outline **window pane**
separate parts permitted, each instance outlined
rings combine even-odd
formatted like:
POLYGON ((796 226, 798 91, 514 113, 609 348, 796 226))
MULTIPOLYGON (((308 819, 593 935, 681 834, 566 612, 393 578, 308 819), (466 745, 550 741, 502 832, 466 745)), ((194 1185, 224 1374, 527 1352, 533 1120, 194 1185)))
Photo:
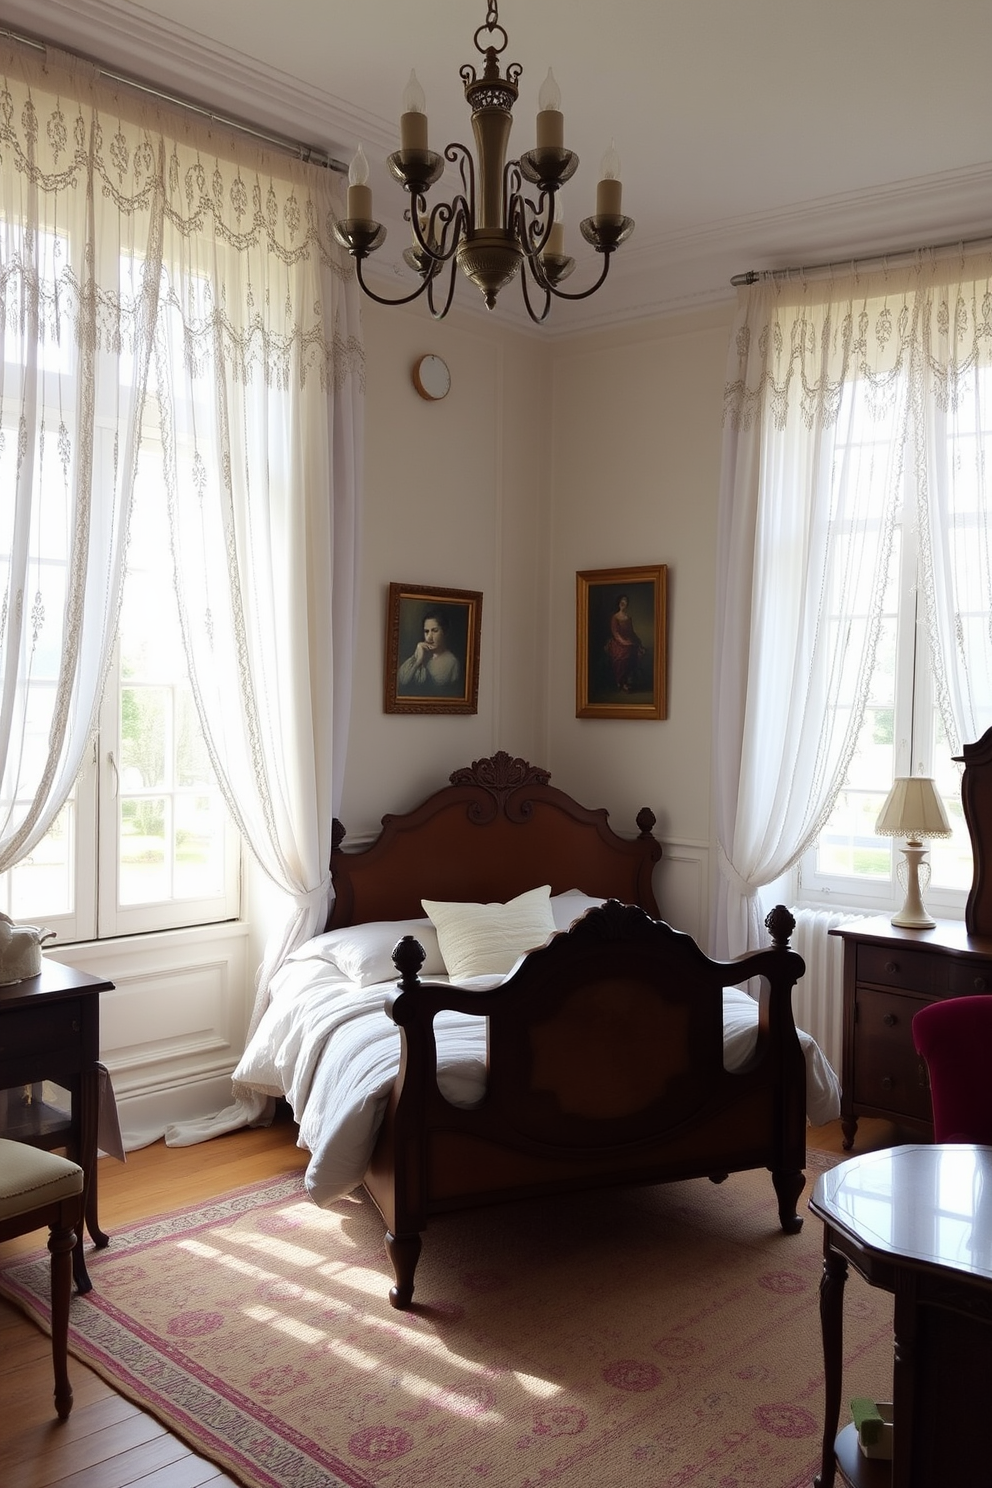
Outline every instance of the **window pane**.
POLYGON ((119 898, 122 905, 156 902, 170 897, 169 864, 165 848, 167 833, 171 825, 168 799, 161 796, 122 796, 120 806, 120 855, 119 898))
POLYGON ((224 878, 224 863, 223 840, 226 811, 219 794, 178 794, 176 801, 174 855, 175 863, 174 895, 178 898, 206 898, 222 892, 224 878))
MULTIPOLYGON (((887 612, 881 623, 876 661, 869 689, 869 699, 844 789, 840 793, 832 814, 818 840, 815 856, 816 873, 879 882, 889 881, 892 871, 891 841, 875 835, 875 823, 890 788, 894 770, 894 739, 896 614, 887 612)), ((894 586, 889 584, 887 607, 894 602, 894 586)))
MULTIPOLYGON (((207 918, 216 916, 226 893, 229 870, 228 836, 233 830, 211 766, 190 683, 175 598, 167 498, 162 478, 162 449, 150 434, 140 457, 120 624, 120 732, 118 836, 119 840, 117 907, 124 912, 138 906, 189 904, 188 923, 203 917, 198 904, 214 901, 207 918)), ((146 928, 144 915, 140 921, 126 916, 115 929, 146 928)), ((112 905, 102 910, 108 934, 112 905)))
POLYGON ((29 854, 3 877, 6 894, 6 912, 16 921, 23 923, 45 923, 48 919, 73 913, 73 872, 75 813, 75 800, 71 796, 59 813, 48 832, 29 854))

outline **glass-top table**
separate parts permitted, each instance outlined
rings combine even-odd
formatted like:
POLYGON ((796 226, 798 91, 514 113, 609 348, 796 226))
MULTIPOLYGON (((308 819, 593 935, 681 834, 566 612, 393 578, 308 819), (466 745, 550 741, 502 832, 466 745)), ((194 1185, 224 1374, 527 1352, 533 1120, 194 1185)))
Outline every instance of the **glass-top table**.
MULTIPOLYGON (((910 1144, 852 1158, 818 1177, 809 1208, 824 1223, 824 1269, 819 1298, 825 1370, 825 1416, 822 1465, 817 1484, 830 1488, 839 1471, 844 1482, 859 1488, 877 1484, 893 1488, 933 1488, 942 1483, 992 1488, 992 1441, 988 1405, 992 1383, 992 1148, 960 1144, 910 1144), (891 1464, 863 1457, 851 1426, 837 1437, 842 1381, 842 1310, 848 1262, 871 1284, 894 1293, 893 1456, 891 1464)), ((879 1381, 879 1399, 887 1395, 886 1381, 879 1381)))

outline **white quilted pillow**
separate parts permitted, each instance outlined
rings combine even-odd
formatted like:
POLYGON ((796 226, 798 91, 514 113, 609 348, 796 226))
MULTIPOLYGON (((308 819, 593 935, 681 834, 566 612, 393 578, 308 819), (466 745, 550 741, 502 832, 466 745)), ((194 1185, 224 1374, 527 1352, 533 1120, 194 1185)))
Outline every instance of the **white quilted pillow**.
POLYGON ((449 976, 455 980, 483 974, 506 974, 522 954, 545 943, 556 928, 550 904, 550 885, 545 885, 524 893, 505 903, 468 903, 422 900, 423 907, 436 928, 439 947, 449 976))
POLYGON ((385 921, 369 922, 341 928, 315 937, 290 954, 289 960, 321 959, 333 965, 349 980, 364 988, 377 983, 397 980, 399 975, 392 960, 393 949, 402 936, 413 935, 425 949, 426 959, 419 975, 425 978, 444 975, 445 967, 434 928, 428 918, 404 921, 385 921))

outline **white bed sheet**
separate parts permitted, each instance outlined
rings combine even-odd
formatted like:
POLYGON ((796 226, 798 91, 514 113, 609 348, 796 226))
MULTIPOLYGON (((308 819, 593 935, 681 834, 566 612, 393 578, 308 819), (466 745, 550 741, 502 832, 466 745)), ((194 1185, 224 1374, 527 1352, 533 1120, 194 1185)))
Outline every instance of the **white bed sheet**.
MULTIPOLYGON (((396 988, 395 980, 359 990, 330 963, 317 959, 288 961, 272 980, 270 1002, 233 1078, 270 1096, 285 1096, 299 1125, 299 1144, 312 1154, 306 1173, 306 1188, 317 1205, 326 1206, 349 1194, 363 1179, 399 1061, 399 1030, 384 1010, 385 999, 396 988)), ((472 1105, 485 1093, 486 1019, 448 1012, 439 1015, 435 1023, 438 1054, 438 1083, 444 1095, 455 1104, 472 1105)), ((839 1079, 810 1034, 798 1031, 806 1063, 807 1115, 815 1126, 833 1119, 840 1113, 839 1079)), ((730 1070, 742 1066, 752 1049, 757 1027, 757 1003, 743 991, 728 988, 724 994, 725 1062, 730 1070)), ((484 991, 499 985, 504 976, 482 976, 463 980, 459 985, 484 991)))

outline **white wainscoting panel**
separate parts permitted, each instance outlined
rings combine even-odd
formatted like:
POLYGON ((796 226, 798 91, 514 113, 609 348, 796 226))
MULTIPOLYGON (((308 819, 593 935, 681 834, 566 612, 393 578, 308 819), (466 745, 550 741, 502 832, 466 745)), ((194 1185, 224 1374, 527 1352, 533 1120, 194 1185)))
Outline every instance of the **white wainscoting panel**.
POLYGON ((113 980, 115 989, 101 994, 101 1059, 109 1069, 127 1145, 155 1138, 170 1122, 206 1115, 230 1103, 230 1075, 242 1053, 252 998, 252 977, 246 964, 247 929, 240 922, 48 949, 52 959, 113 980))
POLYGON ((709 929, 709 850, 706 844, 691 840, 664 839, 662 859, 655 869, 653 883, 661 918, 675 928, 691 935, 703 949, 707 948, 709 929))

